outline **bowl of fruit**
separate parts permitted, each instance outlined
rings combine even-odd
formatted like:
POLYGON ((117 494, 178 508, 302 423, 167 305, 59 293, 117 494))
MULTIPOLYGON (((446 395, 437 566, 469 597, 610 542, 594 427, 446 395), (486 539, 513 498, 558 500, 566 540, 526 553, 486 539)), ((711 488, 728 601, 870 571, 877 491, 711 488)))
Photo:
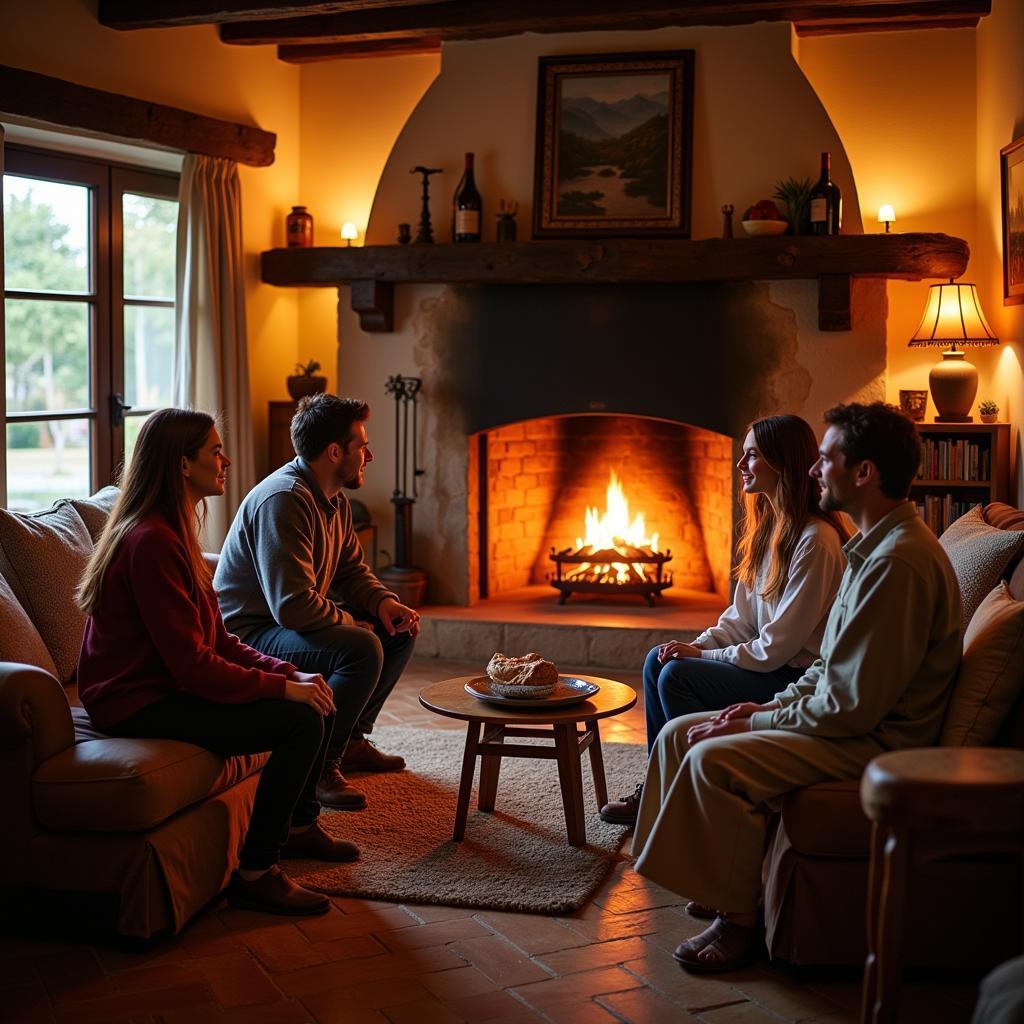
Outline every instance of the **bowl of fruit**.
POLYGON ((779 235, 784 234, 788 227, 788 223, 783 217, 773 201, 769 199, 763 199, 747 209, 742 220, 742 225, 746 234, 750 236, 779 235))

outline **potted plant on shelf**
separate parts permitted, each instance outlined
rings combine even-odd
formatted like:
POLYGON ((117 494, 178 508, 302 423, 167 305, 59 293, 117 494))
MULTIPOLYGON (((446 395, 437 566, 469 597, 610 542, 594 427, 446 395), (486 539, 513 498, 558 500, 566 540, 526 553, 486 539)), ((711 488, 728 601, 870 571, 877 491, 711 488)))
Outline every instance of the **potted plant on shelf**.
POLYGON ((327 383, 327 377, 315 375, 321 366, 316 360, 310 360, 305 364, 297 363, 295 368, 296 373, 287 377, 287 388, 290 395, 296 401, 306 396, 326 391, 327 383))
POLYGON ((985 400, 980 403, 978 407, 981 421, 984 423, 993 423, 997 421, 999 410, 998 404, 991 400, 985 400))
POLYGON ((799 180, 792 178, 787 178, 776 183, 773 198, 782 202, 786 209, 791 234, 797 235, 809 233, 810 223, 810 195, 812 187, 812 182, 810 178, 799 180))

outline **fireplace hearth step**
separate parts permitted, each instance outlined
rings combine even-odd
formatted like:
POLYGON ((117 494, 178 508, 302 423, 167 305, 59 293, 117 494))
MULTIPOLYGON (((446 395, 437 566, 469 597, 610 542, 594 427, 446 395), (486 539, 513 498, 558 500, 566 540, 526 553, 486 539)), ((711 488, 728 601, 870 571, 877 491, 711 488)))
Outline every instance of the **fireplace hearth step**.
POLYGON ((589 666, 639 671, 648 649, 670 640, 693 641, 700 631, 716 621, 726 602, 717 596, 679 589, 664 596, 656 608, 648 608, 638 601, 617 603, 580 599, 561 607, 553 599, 549 584, 518 589, 470 606, 431 605, 421 608, 421 634, 416 646, 416 656, 481 662, 481 670, 494 652, 519 653, 537 651, 560 666, 589 666))

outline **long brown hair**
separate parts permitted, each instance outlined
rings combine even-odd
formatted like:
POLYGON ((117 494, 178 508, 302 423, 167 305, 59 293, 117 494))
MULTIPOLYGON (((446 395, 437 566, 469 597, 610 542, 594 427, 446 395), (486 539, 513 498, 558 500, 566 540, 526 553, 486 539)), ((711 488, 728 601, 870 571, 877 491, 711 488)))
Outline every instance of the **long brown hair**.
POLYGON ((212 578, 201 551, 198 536, 205 513, 205 501, 194 507, 187 494, 181 467, 181 458, 195 459, 215 424, 214 418, 204 412, 173 408, 156 411, 146 419, 139 433, 131 460, 123 475, 120 494, 83 574, 76 596, 78 604, 86 614, 93 614, 99 603, 104 575, 122 540, 141 520, 153 511, 161 512, 184 543, 197 586, 211 587, 212 578))
POLYGON ((744 508, 738 551, 739 562, 733 575, 752 592, 762 567, 766 569, 760 596, 767 602, 778 598, 784 590, 794 550, 803 530, 812 517, 821 519, 835 529, 844 542, 850 533, 839 514, 823 512, 819 506, 819 490, 808 472, 818 457, 817 439, 810 425, 797 415, 779 415, 756 420, 749 426, 762 457, 779 476, 776 493, 770 497, 766 494, 743 494, 744 508))

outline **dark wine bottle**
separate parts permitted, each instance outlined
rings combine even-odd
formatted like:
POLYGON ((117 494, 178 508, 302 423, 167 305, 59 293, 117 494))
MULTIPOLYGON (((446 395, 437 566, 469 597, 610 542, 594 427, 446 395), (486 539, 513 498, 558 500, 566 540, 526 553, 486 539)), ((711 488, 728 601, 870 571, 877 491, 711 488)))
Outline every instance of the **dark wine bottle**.
POLYGON ((465 170, 453 197, 453 223, 452 238, 456 243, 481 241, 482 214, 482 200, 475 184, 474 173, 474 154, 470 152, 465 154, 465 170))
POLYGON ((830 152, 822 152, 821 157, 821 173, 819 179, 810 191, 810 215, 811 233, 815 235, 840 234, 842 211, 841 189, 830 180, 830 152))

